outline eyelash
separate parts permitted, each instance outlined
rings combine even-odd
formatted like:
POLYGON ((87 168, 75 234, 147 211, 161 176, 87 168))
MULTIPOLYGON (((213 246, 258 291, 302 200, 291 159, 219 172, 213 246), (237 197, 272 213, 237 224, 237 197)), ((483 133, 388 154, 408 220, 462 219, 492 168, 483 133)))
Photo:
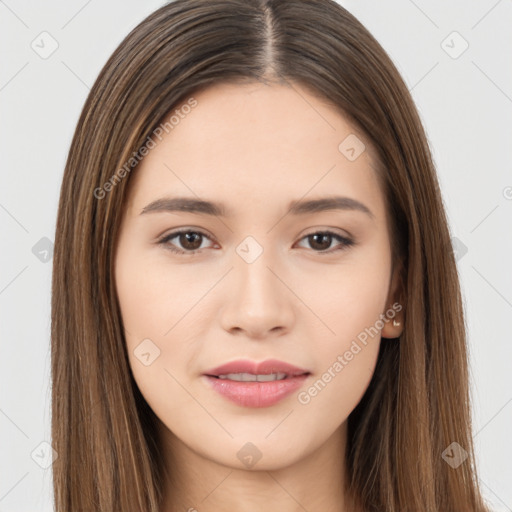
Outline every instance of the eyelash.
MULTIPOLYGON (((189 233, 198 234, 206 238, 211 239, 208 235, 202 231, 197 229, 181 229, 172 232, 162 238, 156 243, 168 246, 165 248, 174 253, 190 256, 199 252, 204 249, 197 249, 192 251, 182 250, 176 248, 169 244, 169 241, 182 234, 189 233)), ((325 230, 327 231, 316 231, 308 234, 301 238, 300 241, 314 235, 328 235, 342 243, 338 248, 321 251, 312 251, 322 255, 329 254, 355 245, 354 240, 340 235, 331 231, 325 230)))

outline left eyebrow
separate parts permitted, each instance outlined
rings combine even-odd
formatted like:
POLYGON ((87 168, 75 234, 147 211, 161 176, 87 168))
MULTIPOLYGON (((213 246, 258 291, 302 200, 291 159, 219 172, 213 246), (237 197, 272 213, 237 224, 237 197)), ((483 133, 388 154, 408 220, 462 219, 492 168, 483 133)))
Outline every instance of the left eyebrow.
MULTIPOLYGON (((184 212, 202 214, 221 217, 233 217, 233 212, 227 210, 224 204, 212 201, 186 197, 167 198, 158 199, 150 203, 142 209, 141 215, 152 212, 184 212)), ((349 210, 362 212, 374 219, 374 215, 368 207, 359 201, 352 198, 340 196, 333 196, 318 199, 306 200, 295 200, 290 202, 287 213, 294 215, 300 215, 325 211, 342 210, 349 210)))
POLYGON ((287 213, 294 214, 294 215, 336 210, 350 210, 363 212, 374 219, 374 215, 368 207, 359 201, 349 197, 339 196, 333 196, 324 198, 309 200, 299 200, 291 202, 287 213))

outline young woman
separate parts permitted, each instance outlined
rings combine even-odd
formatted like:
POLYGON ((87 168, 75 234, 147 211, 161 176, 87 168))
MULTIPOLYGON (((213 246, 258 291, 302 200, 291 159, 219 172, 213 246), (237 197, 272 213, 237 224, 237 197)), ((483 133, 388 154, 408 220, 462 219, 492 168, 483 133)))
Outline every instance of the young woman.
POLYGON ((486 512, 477 481, 471 434, 465 327, 458 278, 443 204, 425 133, 407 87, 384 50, 358 21, 334 1, 264 0, 176 0, 153 13, 130 33, 107 62, 90 92, 74 135, 62 185, 55 242, 52 314, 52 437, 58 457, 53 466, 56 511, 221 511, 486 512))

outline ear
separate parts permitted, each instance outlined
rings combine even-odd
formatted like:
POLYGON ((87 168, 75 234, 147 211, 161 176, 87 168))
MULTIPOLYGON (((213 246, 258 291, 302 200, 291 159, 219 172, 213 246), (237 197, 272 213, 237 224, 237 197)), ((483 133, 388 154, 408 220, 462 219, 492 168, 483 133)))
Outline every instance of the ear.
POLYGON ((392 339, 397 338, 402 334, 404 326, 404 305, 401 298, 404 294, 402 275, 403 266, 399 264, 394 268, 386 304, 386 309, 383 314, 385 323, 381 333, 381 338, 392 339))

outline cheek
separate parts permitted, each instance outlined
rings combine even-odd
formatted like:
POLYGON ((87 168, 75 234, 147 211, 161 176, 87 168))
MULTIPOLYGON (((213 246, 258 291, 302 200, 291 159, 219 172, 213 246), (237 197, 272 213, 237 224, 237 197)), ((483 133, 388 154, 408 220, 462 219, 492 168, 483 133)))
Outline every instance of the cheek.
MULTIPOLYGON (((308 284, 304 289, 307 298, 307 302, 311 309, 325 324, 320 333, 325 342, 322 346, 329 347, 329 352, 335 349, 344 349, 346 344, 366 329, 373 327, 386 307, 386 301, 389 290, 390 270, 390 255, 385 249, 385 244, 379 244, 349 255, 343 263, 323 270, 323 275, 309 273, 308 284)), ((379 321, 380 331, 383 327, 379 321)))
POLYGON ((333 424, 346 418, 362 397, 373 375, 381 341, 380 332, 383 326, 382 315, 385 311, 390 275, 390 260, 384 250, 359 253, 357 261, 355 259, 345 266, 340 266, 336 273, 329 270, 329 277, 323 280, 326 284, 315 292, 308 295, 308 304, 323 322, 316 334, 309 334, 315 342, 316 375, 313 382, 298 399, 301 404, 321 410, 337 411, 332 414, 333 424))
MULTIPOLYGON (((307 386, 297 395, 297 400, 304 412, 308 411, 310 417, 324 417, 322 427, 311 425, 311 429, 333 430, 348 418, 363 396, 372 378, 377 360, 381 341, 380 332, 382 325, 379 321, 384 299, 378 301, 369 287, 363 291, 359 288, 349 298, 340 292, 324 310, 330 328, 334 333, 324 328, 322 336, 316 336, 314 352, 316 373, 307 386)), ((377 295, 383 296, 380 290, 373 288, 377 295)))
POLYGON ((127 350, 130 363, 135 379, 142 393, 156 384, 156 376, 162 368, 161 362, 164 355, 163 346, 164 335, 172 326, 172 315, 165 312, 172 313, 172 308, 169 300, 170 294, 163 279, 159 279, 160 271, 148 263, 147 259, 139 252, 121 239, 115 266, 115 275, 116 287, 124 328, 127 350))
POLYGON ((179 397, 185 398, 178 383, 184 381, 184 373, 189 366, 189 362, 197 357, 201 336, 199 330, 203 328, 202 319, 211 318, 214 312, 209 313, 203 309, 209 302, 201 299, 218 278, 210 272, 202 274, 203 270, 185 265, 173 265, 160 256, 156 259, 151 254, 121 243, 115 267, 116 286, 124 327, 127 351, 134 378, 141 392, 151 406, 159 407, 154 402, 171 393, 176 398, 165 403, 167 408, 178 409, 185 404, 179 397))
POLYGON ((124 326, 127 353, 132 374, 139 390, 153 411, 159 416, 162 410, 172 417, 179 415, 180 409, 186 406, 183 394, 179 394, 178 386, 172 377, 175 372, 169 364, 170 359, 177 365, 185 364, 179 360, 180 354, 172 354, 172 348, 164 343, 173 333, 172 329, 166 338, 165 333, 173 327, 172 307, 165 295, 165 286, 144 266, 130 266, 126 259, 118 265, 116 273, 117 289, 124 326), (134 273, 134 268, 141 269, 134 273))
POLYGON ((146 337, 161 339, 166 336, 170 337, 175 325, 183 319, 202 295, 204 295, 206 286, 211 282, 214 276, 202 276, 199 269, 194 270, 186 265, 173 265, 155 251, 154 253, 139 251, 128 246, 124 247, 121 244, 116 264, 116 286, 122 314, 126 330, 135 338, 146 337))

